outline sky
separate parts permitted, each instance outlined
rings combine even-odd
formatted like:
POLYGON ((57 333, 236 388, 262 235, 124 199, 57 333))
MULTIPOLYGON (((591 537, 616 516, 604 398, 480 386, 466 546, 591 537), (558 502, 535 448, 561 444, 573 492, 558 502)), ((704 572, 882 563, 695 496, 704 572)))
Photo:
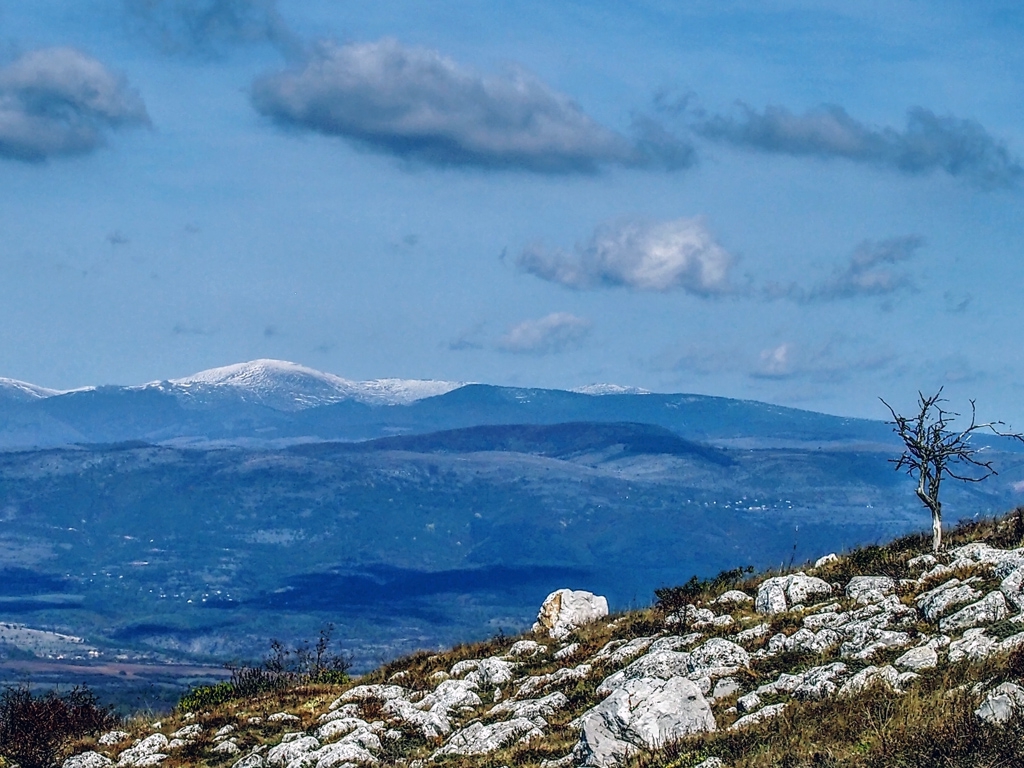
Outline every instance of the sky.
POLYGON ((148 382, 257 358, 285 359, 352 379, 400 377, 562 388, 598 383, 746 398, 852 416, 887 417, 879 398, 910 409, 918 392, 943 388, 954 411, 976 398, 979 416, 1024 428, 1024 303, 1017 298, 1024 283, 1024 8, 1013 2, 800 2, 388 2, 308 0, 0 0, 0 375, 54 388, 148 382))

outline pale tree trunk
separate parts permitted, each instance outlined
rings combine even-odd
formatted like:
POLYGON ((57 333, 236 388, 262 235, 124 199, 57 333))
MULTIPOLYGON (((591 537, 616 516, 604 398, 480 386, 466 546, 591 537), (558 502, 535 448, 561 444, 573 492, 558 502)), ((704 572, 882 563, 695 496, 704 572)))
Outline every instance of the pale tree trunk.
POLYGON ((941 504, 938 499, 938 484, 934 483, 932 488, 927 488, 927 475, 922 471, 920 476, 918 488, 916 490, 917 495, 924 505, 931 511, 932 519, 932 546, 935 553, 940 551, 942 542, 941 511, 941 504))
POLYGON ((938 553, 941 548, 942 527, 941 524, 941 513, 937 510, 932 510, 932 545, 934 553, 938 553))

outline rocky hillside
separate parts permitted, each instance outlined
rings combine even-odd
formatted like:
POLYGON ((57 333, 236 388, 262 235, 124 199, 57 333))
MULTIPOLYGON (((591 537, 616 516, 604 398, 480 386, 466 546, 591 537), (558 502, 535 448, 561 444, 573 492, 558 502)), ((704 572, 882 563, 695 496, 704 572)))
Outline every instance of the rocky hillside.
POLYGON ((741 571, 660 593, 659 607, 608 617, 606 600, 590 593, 561 590, 547 598, 532 634, 400 659, 344 686, 310 686, 175 715, 154 723, 140 718, 120 730, 80 744, 63 768, 207 765, 240 768, 355 768, 359 766, 615 766, 837 766, 1024 765, 1024 738, 1018 706, 1024 708, 1024 516, 962 528, 949 537, 949 549, 936 556, 923 552, 925 538, 915 536, 841 556, 829 555, 798 571, 746 577, 741 571))

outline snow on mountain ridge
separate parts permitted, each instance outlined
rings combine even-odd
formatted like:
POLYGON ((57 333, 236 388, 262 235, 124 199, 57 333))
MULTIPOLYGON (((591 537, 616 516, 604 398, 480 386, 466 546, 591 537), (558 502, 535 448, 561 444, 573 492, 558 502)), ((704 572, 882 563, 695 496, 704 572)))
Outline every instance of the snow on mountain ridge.
POLYGON ((600 384, 593 384, 575 388, 569 391, 581 394, 585 394, 594 396, 632 394, 651 394, 652 391, 637 387, 606 383, 600 384))
POLYGON ((366 381, 354 381, 286 361, 261 359, 253 361, 205 370, 189 376, 164 382, 153 382, 140 388, 160 388, 182 397, 199 401, 231 397, 281 410, 294 411, 352 399, 370 405, 403 405, 428 397, 444 394, 463 385, 459 382, 389 378, 366 381))
POLYGON ((0 377, 0 395, 12 400, 21 401, 28 401, 50 397, 63 392, 43 387, 26 382, 8 378, 0 377))

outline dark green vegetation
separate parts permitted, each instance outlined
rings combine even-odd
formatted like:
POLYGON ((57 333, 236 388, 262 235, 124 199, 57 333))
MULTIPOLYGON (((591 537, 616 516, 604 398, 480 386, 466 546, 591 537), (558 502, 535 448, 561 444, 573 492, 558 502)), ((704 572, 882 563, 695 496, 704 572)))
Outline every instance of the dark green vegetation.
MULTIPOLYGON (((587 424, 487 427, 361 443, 311 443, 271 450, 236 447, 196 449, 136 444, 0 453, 0 556, 12 578, 0 581, 0 620, 82 636, 106 662, 120 653, 128 659, 242 661, 258 656, 270 637, 307 638, 328 620, 338 624, 338 640, 355 654, 356 670, 411 650, 527 628, 545 594, 564 586, 601 592, 619 608, 648 602, 653 589, 748 562, 760 568, 782 566, 923 527, 922 514, 905 479, 890 471, 888 448, 855 444, 751 449, 698 443, 649 424, 587 424)), ((1011 505, 1012 482, 1024 479, 1020 454, 992 454, 1000 463, 1000 481, 963 489, 949 498, 949 510, 986 514, 1011 505)), ((29 652, 53 658, 30 643, 5 640, 0 631, 0 649, 10 658, 29 652)), ((62 654, 91 663, 83 645, 62 654)))
POLYGON ((229 701, 252 698, 271 692, 291 688, 324 685, 339 685, 348 682, 348 671, 351 667, 351 659, 343 653, 331 649, 332 624, 320 630, 316 643, 303 642, 290 650, 279 640, 272 641, 270 653, 259 665, 230 665, 231 679, 214 684, 198 686, 184 695, 178 703, 178 708, 184 711, 202 711, 229 701))
POLYGON ((71 748, 75 741, 85 736, 96 735, 113 727, 118 721, 109 710, 100 706, 94 694, 87 689, 75 688, 63 694, 54 690, 37 696, 26 686, 8 687, 0 695, 0 757, 23 768, 49 768, 59 764, 71 754, 71 748))

